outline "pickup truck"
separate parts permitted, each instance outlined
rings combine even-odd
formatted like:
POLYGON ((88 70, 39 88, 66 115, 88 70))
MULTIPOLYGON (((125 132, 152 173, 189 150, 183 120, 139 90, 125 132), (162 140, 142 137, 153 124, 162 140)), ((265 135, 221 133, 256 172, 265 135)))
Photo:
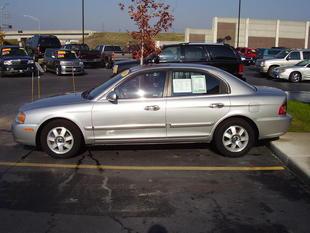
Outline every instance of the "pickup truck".
POLYGON ((120 46, 108 45, 99 45, 94 49, 99 52, 101 59, 103 65, 107 68, 112 68, 114 62, 119 61, 129 60, 132 59, 132 54, 130 53, 126 53, 122 50, 120 46))
POLYGON ((84 66, 95 66, 97 67, 102 66, 102 63, 100 55, 97 50, 90 50, 89 46, 86 44, 67 44, 63 46, 63 49, 74 51, 79 59, 84 63, 84 66))

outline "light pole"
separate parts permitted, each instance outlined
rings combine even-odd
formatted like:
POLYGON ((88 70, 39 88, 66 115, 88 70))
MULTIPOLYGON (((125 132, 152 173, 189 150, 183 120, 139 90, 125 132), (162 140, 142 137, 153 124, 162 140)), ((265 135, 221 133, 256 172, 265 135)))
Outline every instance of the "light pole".
POLYGON ((241 0, 239 0, 238 16, 238 20, 237 31, 237 47, 239 47, 239 42, 240 28, 240 19, 241 5, 241 0))
POLYGON ((84 45, 84 0, 82 0, 82 42, 84 45))
POLYGON ((38 27, 39 33, 40 35, 41 28, 40 23, 40 19, 36 17, 29 15, 24 15, 24 17, 29 18, 33 20, 38 22, 38 27))

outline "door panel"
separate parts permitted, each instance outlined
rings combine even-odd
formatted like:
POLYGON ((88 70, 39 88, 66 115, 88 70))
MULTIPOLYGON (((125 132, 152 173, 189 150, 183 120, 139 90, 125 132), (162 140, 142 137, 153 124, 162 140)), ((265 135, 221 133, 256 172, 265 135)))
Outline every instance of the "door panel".
POLYGON ((213 127, 216 122, 220 119, 228 112, 230 108, 230 104, 229 97, 225 95, 220 96, 212 96, 190 97, 182 97, 172 98, 167 100, 167 137, 201 137, 199 136, 207 137, 209 136, 213 127))
POLYGON ((96 141, 100 140, 123 139, 159 138, 166 137, 165 110, 165 105, 166 103, 164 99, 160 98, 161 99, 147 100, 119 100, 117 105, 107 101, 99 102, 94 105, 92 117, 93 117, 93 122, 94 134, 96 141))

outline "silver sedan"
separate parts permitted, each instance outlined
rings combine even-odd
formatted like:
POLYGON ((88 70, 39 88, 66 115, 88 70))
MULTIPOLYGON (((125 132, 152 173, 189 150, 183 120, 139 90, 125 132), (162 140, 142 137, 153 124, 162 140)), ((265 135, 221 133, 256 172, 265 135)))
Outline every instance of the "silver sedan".
POLYGON ((310 60, 305 60, 300 62, 294 66, 282 67, 278 67, 274 69, 273 74, 273 78, 279 79, 283 79, 288 80, 292 82, 300 82, 304 80, 310 80, 310 60))
POLYGON ((94 89, 78 93, 42 99, 22 106, 12 127, 14 136, 16 141, 28 145, 39 146, 51 156, 55 158, 67 158, 77 155, 81 148, 86 145, 136 144, 181 143, 207 143, 212 142, 220 153, 226 156, 237 157, 244 155, 258 140, 278 137, 286 132, 290 124, 291 118, 286 112, 287 97, 283 90, 267 87, 255 87, 246 83, 226 72, 214 67, 190 64, 165 64, 132 68, 116 76, 94 89))

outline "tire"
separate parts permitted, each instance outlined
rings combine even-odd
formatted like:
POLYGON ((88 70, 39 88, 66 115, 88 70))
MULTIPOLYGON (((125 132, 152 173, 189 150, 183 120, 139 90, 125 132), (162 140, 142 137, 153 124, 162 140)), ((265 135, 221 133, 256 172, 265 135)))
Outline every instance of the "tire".
POLYGON ((47 72, 47 66, 48 65, 44 64, 43 67, 42 67, 45 73, 47 72))
POLYGON ((82 135, 79 129, 76 125, 69 121, 65 120, 55 120, 50 122, 42 129, 40 137, 40 141, 42 149, 49 155, 53 158, 60 159, 67 159, 76 156, 79 152, 84 144, 84 139, 83 141, 82 135))
POLYGON ((267 73, 269 78, 273 78, 272 77, 273 70, 278 66, 271 66, 268 70, 268 72, 267 73))
POLYGON ((242 119, 238 118, 231 118, 221 123, 217 128, 214 134, 213 141, 214 145, 218 152, 224 156, 229 157, 240 157, 245 155, 252 147, 255 143, 256 139, 255 136, 255 132, 252 126, 246 121, 242 119))
POLYGON ((298 72, 292 72, 289 77, 289 81, 295 83, 301 82, 302 78, 301 74, 298 72))
POLYGON ((56 71, 55 72, 57 76, 61 76, 61 72, 60 67, 56 67, 56 71))

